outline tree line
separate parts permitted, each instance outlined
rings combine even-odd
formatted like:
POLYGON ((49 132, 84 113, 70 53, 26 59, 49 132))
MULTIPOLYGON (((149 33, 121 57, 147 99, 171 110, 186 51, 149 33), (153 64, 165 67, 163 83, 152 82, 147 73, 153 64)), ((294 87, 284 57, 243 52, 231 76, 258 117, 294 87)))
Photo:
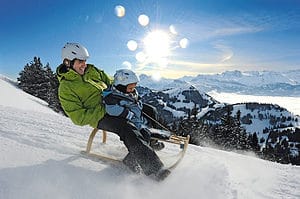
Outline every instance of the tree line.
POLYGON ((56 112, 63 112, 61 105, 58 98, 58 87, 59 83, 55 73, 52 70, 48 62, 44 67, 39 57, 34 57, 33 60, 25 65, 23 70, 19 73, 19 77, 17 79, 19 88, 26 92, 47 102, 49 107, 56 112))
POLYGON ((213 146, 223 150, 236 151, 241 150, 254 152, 259 157, 263 159, 285 164, 300 165, 300 159, 299 150, 300 146, 299 142, 300 138, 300 129, 296 127, 295 128, 273 129, 265 129, 263 133, 269 136, 265 139, 258 139, 257 133, 247 133, 245 129, 241 125, 240 110, 233 118, 230 108, 227 106, 227 111, 221 118, 221 122, 209 123, 204 119, 198 119, 195 114, 183 119, 171 126, 171 129, 179 134, 184 136, 189 135, 191 136, 190 142, 193 144, 203 146, 213 146), (264 147, 260 146, 265 143, 264 147))

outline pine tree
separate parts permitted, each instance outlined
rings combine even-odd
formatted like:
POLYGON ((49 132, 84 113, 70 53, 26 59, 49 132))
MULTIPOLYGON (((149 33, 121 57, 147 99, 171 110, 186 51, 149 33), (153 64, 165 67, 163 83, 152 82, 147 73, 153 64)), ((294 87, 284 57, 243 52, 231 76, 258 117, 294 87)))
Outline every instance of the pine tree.
POLYGON ((58 88, 59 84, 58 80, 53 72, 50 67, 48 63, 45 67, 46 75, 49 79, 50 83, 50 89, 48 93, 48 97, 47 101, 49 105, 50 108, 57 112, 63 112, 63 110, 59 101, 58 96, 58 88))
POLYGON ((25 65, 23 70, 19 74, 20 77, 17 78, 19 87, 26 92, 47 102, 49 107, 53 109, 54 111, 59 112, 63 112, 58 98, 58 81, 55 75, 50 68, 49 63, 44 67, 39 57, 34 57, 33 61, 25 65))
POLYGON ((222 118, 221 119, 221 124, 216 125, 213 129, 213 135, 212 140, 218 145, 225 149, 230 150, 234 149, 243 150, 249 149, 251 148, 249 142, 247 134, 245 130, 241 125, 239 120, 240 116, 240 115, 237 111, 237 117, 235 118, 231 116, 231 107, 228 106, 226 109, 226 115, 222 118))
POLYGON ((252 149, 256 152, 260 151, 260 147, 258 142, 258 138, 256 133, 251 134, 253 135, 249 135, 249 142, 252 149))
POLYGON ((18 79, 19 83, 19 87, 26 92, 30 94, 43 100, 47 101, 48 93, 49 88, 50 90, 50 84, 49 80, 46 75, 46 73, 40 60, 40 58, 36 57, 35 56, 33 62, 30 63, 30 66, 28 63, 24 68, 24 70, 19 73, 20 77, 18 79))
POLYGON ((193 116, 193 118, 196 118, 199 111, 199 107, 198 109, 196 103, 194 103, 194 106, 191 111, 191 116, 193 116))

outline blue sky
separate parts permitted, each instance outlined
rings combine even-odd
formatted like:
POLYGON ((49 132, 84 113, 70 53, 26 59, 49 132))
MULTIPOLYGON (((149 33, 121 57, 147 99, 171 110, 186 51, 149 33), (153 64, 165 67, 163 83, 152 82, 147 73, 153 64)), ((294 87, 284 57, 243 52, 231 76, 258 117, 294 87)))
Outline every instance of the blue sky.
POLYGON ((212 73, 220 73, 226 70, 239 70, 243 71, 256 70, 271 70, 280 71, 300 69, 300 0, 126 0, 88 0, 84 1, 74 0, 2 0, 0 10, 1 41, 0 50, 0 73, 11 78, 15 79, 26 64, 32 61, 34 56, 40 57, 43 64, 49 63, 53 71, 61 62, 61 49, 66 42, 79 42, 88 48, 90 55, 89 62, 105 70, 108 74, 113 75, 116 69, 130 67, 137 72, 157 76, 175 78, 187 75, 194 75, 212 73), (151 41, 145 44, 145 38, 150 34, 158 30, 168 36, 167 52, 163 51, 165 41, 151 41), (125 7, 125 14, 122 18, 116 15, 115 8, 119 5, 125 7), (143 14, 149 18, 149 23, 143 26, 139 23, 138 17, 143 14), (129 50, 127 43, 131 39, 137 44, 137 49, 129 50), (155 59, 149 55, 149 44, 152 48, 152 52, 157 53, 155 59), (187 45, 180 46, 181 39, 185 39, 187 45), (137 58, 137 53, 142 53, 142 59, 137 58))

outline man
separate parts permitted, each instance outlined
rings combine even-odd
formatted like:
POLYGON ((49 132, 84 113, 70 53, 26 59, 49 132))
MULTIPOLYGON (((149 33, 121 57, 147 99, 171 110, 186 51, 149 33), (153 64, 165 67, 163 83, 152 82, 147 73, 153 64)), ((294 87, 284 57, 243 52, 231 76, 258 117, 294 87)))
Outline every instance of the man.
POLYGON ((67 43, 62 50, 62 58, 63 62, 57 69, 57 76, 60 82, 58 92, 60 102, 65 112, 71 119, 74 124, 84 126, 82 125, 87 125, 107 131, 116 133, 124 143, 128 150, 128 155, 124 158, 123 163, 134 172, 140 167, 145 175, 152 176, 158 181, 162 180, 170 174, 169 170, 163 168, 163 164, 152 148, 141 139, 141 135, 138 129, 125 118, 113 116, 106 114, 104 105, 102 103, 102 91, 112 84, 112 81, 104 71, 97 69, 93 64, 86 64, 86 61, 89 57, 89 53, 85 47, 77 43, 67 43))

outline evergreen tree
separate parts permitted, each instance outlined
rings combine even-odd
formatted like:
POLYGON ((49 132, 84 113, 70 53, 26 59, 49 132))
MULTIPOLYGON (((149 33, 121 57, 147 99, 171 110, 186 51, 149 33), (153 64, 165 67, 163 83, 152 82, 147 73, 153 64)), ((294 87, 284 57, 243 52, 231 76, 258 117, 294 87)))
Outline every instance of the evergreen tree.
POLYGON ((240 122, 240 121, 241 117, 240 119, 241 115, 241 111, 239 109, 236 114, 237 121, 240 122))
POLYGON ((19 87, 24 91, 47 102, 49 107, 53 109, 54 111, 59 112, 63 112, 58 98, 58 81, 55 74, 52 71, 48 63, 44 68, 39 57, 34 57, 33 61, 25 65, 23 70, 19 74, 20 77, 17 78, 19 87))
POLYGON ((251 134, 253 135, 249 135, 249 142, 252 149, 256 152, 260 151, 260 147, 258 142, 258 138, 256 133, 251 134))
POLYGON ((47 101, 48 93, 49 88, 50 90, 50 83, 48 77, 47 79, 46 73, 40 60, 40 58, 36 57, 34 57, 34 61, 29 64, 25 64, 27 65, 23 68, 25 69, 19 73, 20 77, 18 79, 19 83, 19 87, 26 92, 30 94, 43 100, 47 101))
POLYGON ((252 148, 250 146, 250 145, 247 134, 245 130, 241 125, 239 120, 238 119, 240 114, 237 115, 237 119, 231 116, 231 108, 228 106, 226 110, 226 115, 222 118, 221 119, 222 122, 214 127, 213 126, 213 131, 214 133, 212 139, 215 143, 225 149, 231 150, 234 149, 243 150, 252 148))
POLYGON ((192 110, 191 111, 191 116, 194 116, 192 117, 196 118, 199 111, 199 107, 198 109, 196 103, 194 103, 194 106, 192 110))
POLYGON ((54 74, 50 67, 48 63, 45 67, 46 75, 49 79, 50 83, 50 89, 48 93, 48 98, 47 102, 48 102, 50 108, 57 112, 63 112, 63 110, 59 101, 58 96, 58 89, 59 83, 55 73, 54 74))

